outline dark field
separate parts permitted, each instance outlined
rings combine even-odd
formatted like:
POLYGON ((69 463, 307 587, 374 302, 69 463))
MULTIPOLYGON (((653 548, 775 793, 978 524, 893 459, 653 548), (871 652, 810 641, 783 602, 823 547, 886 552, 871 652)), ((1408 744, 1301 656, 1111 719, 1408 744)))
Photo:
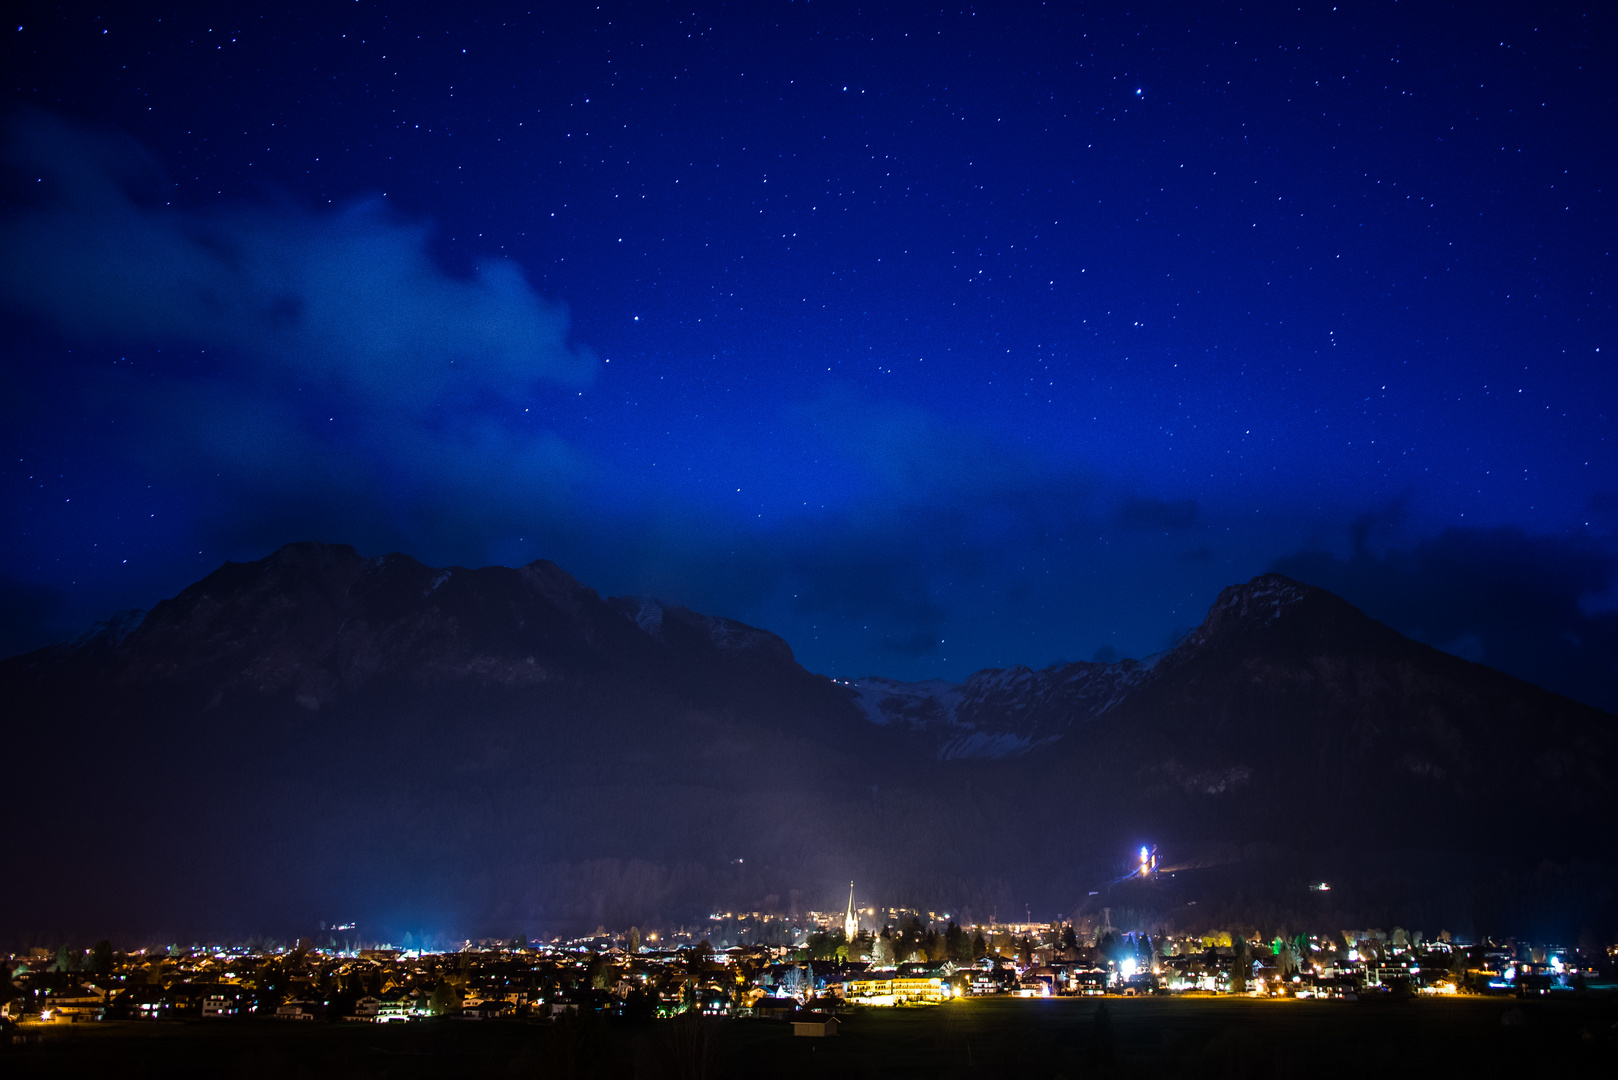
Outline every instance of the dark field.
POLYGON ((1510 999, 1426 1000, 1384 1004, 1195 998, 1107 1000, 1102 1021, 1096 999, 965 1001, 932 1008, 856 1011, 835 1039, 794 1038, 785 1023, 762 1021, 665 1022, 641 1026, 565 1020, 560 1024, 442 1021, 393 1026, 251 1022, 89 1025, 48 1030, 38 1047, 0 1052, 0 1073, 8 1078, 77 1076, 164 1077, 525 1078, 872 1077, 917 1078, 1192 1077, 1309 1077, 1613 1075, 1618 1066, 1618 1001, 1599 999, 1516 1002, 1510 999))

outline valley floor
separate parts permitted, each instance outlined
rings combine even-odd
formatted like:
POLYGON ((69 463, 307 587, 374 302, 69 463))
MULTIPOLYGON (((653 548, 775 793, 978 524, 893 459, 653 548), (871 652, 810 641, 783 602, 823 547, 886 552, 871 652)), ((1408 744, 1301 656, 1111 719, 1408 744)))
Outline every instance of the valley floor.
POLYGON ((1603 998, 1520 1001, 1507 998, 1467 998, 1379 1004, 1219 998, 1060 999, 977 999, 924 1008, 854 1011, 834 1039, 795 1038, 786 1023, 757 1020, 611 1025, 592 1020, 560 1023, 430 1021, 406 1025, 290 1024, 270 1021, 92 1024, 47 1029, 35 1045, 0 1048, 0 1071, 9 1077, 252 1078, 340 1076, 354 1080, 453 1076, 459 1078, 651 1078, 746 1077, 967 1078, 1195 1077, 1538 1076, 1603 1074, 1618 1057, 1618 1000, 1603 998))

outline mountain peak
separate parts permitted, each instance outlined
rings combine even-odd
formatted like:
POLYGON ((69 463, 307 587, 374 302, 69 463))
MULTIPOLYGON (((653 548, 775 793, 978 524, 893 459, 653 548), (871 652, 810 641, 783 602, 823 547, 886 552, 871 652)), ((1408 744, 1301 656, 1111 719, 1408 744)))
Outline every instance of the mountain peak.
POLYGON ((1277 620, 1287 611, 1321 590, 1298 582, 1281 574, 1272 572, 1259 575, 1245 583, 1229 586, 1221 591, 1205 619, 1204 626, 1213 631, 1231 620, 1266 625, 1277 620))
POLYGON ((1388 655, 1429 648, 1400 634, 1330 591, 1300 582, 1278 573, 1267 573, 1221 591, 1202 624, 1162 658, 1173 667, 1194 657, 1277 650, 1295 659, 1307 655, 1388 655))
POLYGON ((300 543, 253 562, 229 563, 147 613, 113 618, 83 641, 0 663, 0 696, 20 719, 8 732, 10 757, 40 765, 18 771, 15 803, 53 806, 52 828, 9 837, 23 860, 49 860, 67 834, 101 844, 33 890, 0 890, 0 925, 39 925, 61 916, 103 926, 122 899, 101 887, 111 874, 166 908, 116 918, 217 920, 219 910, 287 920, 333 904, 326 882, 367 881, 353 893, 446 905, 439 882, 452 882, 467 920, 634 921, 698 912, 860 874, 896 895, 965 888, 991 906, 1008 886, 939 869, 950 853, 994 853, 987 876, 1020 866, 1012 885, 1049 904, 1073 902, 1132 836, 1176 846, 1281 845, 1298 857, 1243 867, 1236 889, 1260 889, 1284 911, 1305 875, 1329 874, 1347 898, 1407 877, 1405 855, 1416 843, 1487 866, 1486 897, 1496 896, 1500 852, 1533 852, 1527 871, 1562 898, 1576 887, 1535 869, 1545 859, 1610 858, 1615 846, 1605 825, 1618 774, 1618 734, 1612 718, 1400 636, 1333 594, 1272 573, 1223 590, 1196 631, 1159 660, 985 669, 961 681, 829 680, 801 669, 785 641, 765 631, 644 596, 602 597, 547 560, 520 567, 433 567, 399 554, 367 559, 345 545, 300 543), (212 868, 201 883, 166 872, 177 849, 212 868), (254 908, 265 879, 317 882, 254 908), (62 806, 63 768, 87 782, 62 806))
POLYGON ((258 565, 279 570, 319 570, 335 565, 354 566, 364 561, 355 548, 347 544, 334 544, 313 540, 288 543, 277 549, 264 559, 246 565, 258 565))

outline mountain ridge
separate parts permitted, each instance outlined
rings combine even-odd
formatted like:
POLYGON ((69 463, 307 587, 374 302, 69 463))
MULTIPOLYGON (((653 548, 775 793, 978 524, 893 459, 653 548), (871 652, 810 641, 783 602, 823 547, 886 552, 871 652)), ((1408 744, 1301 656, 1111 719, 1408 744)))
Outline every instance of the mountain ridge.
MULTIPOLYGON (((1240 863, 1227 888, 1302 906, 1302 875, 1340 879, 1334 903, 1363 905, 1433 866, 1459 867, 1469 910, 1531 911, 1546 903, 1539 865, 1612 867, 1618 855, 1601 827, 1618 763, 1614 717, 1400 636, 1333 595, 1273 573, 1221 591, 1204 621, 1168 652, 1144 660, 982 670, 957 683, 832 679, 803 670, 786 642, 765 630, 642 597, 602 597, 547 560, 520 567, 432 568, 399 554, 366 559, 349 546, 304 543, 251 563, 229 563, 141 616, 123 613, 73 641, 0 662, 0 691, 23 720, 11 738, 21 762, 71 762, 80 798, 53 814, 53 830, 80 837, 94 864, 128 876, 143 919, 171 909, 202 923, 224 909, 267 920, 348 902, 377 920, 427 917, 480 926, 646 921, 723 904, 771 907, 794 889, 830 889, 849 878, 943 908, 1014 906, 1017 897, 1080 908, 1121 852, 1148 839, 1200 866, 1195 851, 1291 852, 1240 863), (179 844, 213 869, 183 889, 152 874, 152 859, 179 844), (1507 900, 1495 901, 1499 865, 1513 866, 1507 900)), ((0 919, 35 919, 50 903, 96 907, 93 879, 70 868, 31 897, 0 899, 0 919)), ((22 805, 56 804, 52 769, 18 772, 22 805)), ((23 831, 19 849, 45 859, 52 840, 23 831)), ((1583 904, 1611 914, 1611 890, 1583 904)))

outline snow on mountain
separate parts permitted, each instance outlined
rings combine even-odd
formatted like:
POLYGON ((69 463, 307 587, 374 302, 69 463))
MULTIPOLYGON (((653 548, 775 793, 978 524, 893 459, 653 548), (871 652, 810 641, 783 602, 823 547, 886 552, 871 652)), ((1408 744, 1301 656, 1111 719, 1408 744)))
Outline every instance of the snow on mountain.
POLYGON ((786 662, 792 662, 792 653, 789 645, 776 634, 731 619, 694 612, 682 607, 668 607, 654 597, 646 596, 609 597, 605 602, 620 612, 649 637, 658 642, 665 642, 665 625, 672 623, 695 629, 715 647, 723 652, 752 652, 786 662))
POLYGON ((845 683, 856 691, 858 705, 873 723, 884 726, 890 725, 922 730, 955 724, 955 713, 960 701, 960 687, 941 679, 908 683, 882 677, 874 676, 845 683))
POLYGON ((909 683, 873 676, 846 683, 857 693, 857 704, 873 724, 907 729, 931 737, 939 760, 994 759, 1018 756, 1052 744, 1118 706, 1167 670, 1176 667, 1218 639, 1243 630, 1251 631, 1275 624, 1309 595, 1310 589, 1280 575, 1268 574, 1222 591, 1203 623, 1169 652, 1140 661, 1128 659, 1113 664, 1074 662, 1036 670, 1023 666, 978 671, 959 684, 940 679, 909 683))
POLYGON ((1171 653, 1188 653, 1217 638, 1240 629, 1252 630, 1273 624, 1308 597, 1311 592, 1320 592, 1274 573, 1259 576, 1246 583, 1227 587, 1221 591, 1202 624, 1183 639, 1171 653))
POLYGON ((940 760, 1002 758, 1023 754, 1061 739, 1076 725, 1083 724, 1113 707, 1141 678, 1147 667, 1131 659, 1116 664, 1076 663, 1057 665, 1037 671, 1023 666, 979 671, 958 685, 941 679, 907 683, 874 676, 848 683, 857 693, 859 706, 874 724, 906 728, 933 737, 936 755, 940 760))

